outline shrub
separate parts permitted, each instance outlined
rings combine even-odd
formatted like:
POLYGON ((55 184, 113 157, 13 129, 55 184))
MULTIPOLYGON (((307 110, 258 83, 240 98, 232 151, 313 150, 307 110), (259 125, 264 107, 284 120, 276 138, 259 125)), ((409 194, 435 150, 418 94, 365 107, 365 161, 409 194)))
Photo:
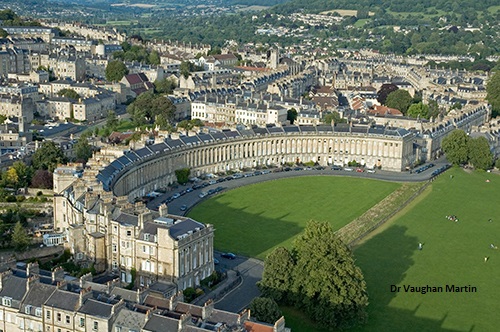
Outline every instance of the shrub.
POLYGON ((6 197, 5 200, 7 202, 16 202, 16 197, 12 195, 10 195, 6 197))
POLYGON ((26 197, 22 195, 18 195, 17 197, 16 195, 16 201, 18 202, 22 202, 26 200, 26 197))
POLYGON ((196 293, 197 293, 195 289, 191 287, 187 287, 183 292, 184 298, 184 300, 188 303, 195 299, 196 297, 196 293))
POLYGON ((38 191, 36 195, 37 196, 42 196, 43 194, 43 192, 42 191, 38 191))

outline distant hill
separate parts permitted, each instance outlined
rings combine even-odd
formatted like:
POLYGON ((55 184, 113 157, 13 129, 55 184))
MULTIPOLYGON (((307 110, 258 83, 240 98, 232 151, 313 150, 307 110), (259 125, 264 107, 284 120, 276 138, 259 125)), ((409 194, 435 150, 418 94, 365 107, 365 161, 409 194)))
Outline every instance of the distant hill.
POLYGON ((275 11, 281 13, 290 13, 302 10, 309 12, 320 12, 335 9, 340 9, 371 10, 376 8, 380 8, 388 11, 399 12, 424 13, 428 8, 432 8, 446 12, 464 13, 471 10, 482 11, 486 10, 490 7, 499 5, 499 0, 493 0, 474 1, 466 0, 376 0, 310 0, 306 1, 302 0, 292 0, 284 4, 279 5, 275 7, 275 11))

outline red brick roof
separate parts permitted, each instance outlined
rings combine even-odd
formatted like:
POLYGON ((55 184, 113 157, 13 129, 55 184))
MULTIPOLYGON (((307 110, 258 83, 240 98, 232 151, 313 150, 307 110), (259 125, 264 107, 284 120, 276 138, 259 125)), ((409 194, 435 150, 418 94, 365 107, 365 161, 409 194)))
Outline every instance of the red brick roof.
POLYGON ((376 105, 372 107, 374 108, 367 111, 367 114, 372 115, 383 115, 388 114, 396 116, 403 116, 402 112, 396 109, 387 107, 382 105, 383 106, 380 106, 376 105))

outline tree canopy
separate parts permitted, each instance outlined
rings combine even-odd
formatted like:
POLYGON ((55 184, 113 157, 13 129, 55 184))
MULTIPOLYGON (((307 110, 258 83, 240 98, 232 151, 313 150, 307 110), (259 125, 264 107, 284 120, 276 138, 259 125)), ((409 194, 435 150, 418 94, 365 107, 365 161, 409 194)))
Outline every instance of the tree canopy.
POLYGON ((310 221, 305 230, 295 241, 291 252, 284 248, 277 248, 266 258, 263 276, 262 280, 258 283, 263 295, 274 299, 279 303, 290 304, 304 311, 311 319, 324 326, 341 329, 366 322, 367 317, 366 308, 368 304, 366 285, 362 272, 355 264, 352 254, 346 245, 337 237, 329 224, 320 222, 310 221))
POLYGON ((399 89, 397 90, 392 92, 387 95, 387 98, 385 104, 387 107, 394 108, 399 110, 404 114, 406 115, 408 109, 412 102, 412 98, 408 91, 403 89, 399 89))
POLYGON ((332 111, 331 113, 327 113, 322 120, 323 123, 327 124, 331 124, 333 120, 333 124, 344 123, 348 121, 344 118, 341 118, 339 113, 336 111, 332 111))
POLYGON ((74 147, 75 151, 76 160, 87 162, 89 158, 91 158, 93 153, 92 148, 90 145, 86 136, 81 136, 78 140, 74 147))
POLYGON ((42 169, 47 170, 52 173, 57 166, 57 164, 61 164, 67 161, 60 147, 56 146, 55 142, 49 141, 45 141, 40 148, 36 150, 34 154, 33 153, 32 164, 33 168, 37 170, 42 169))
POLYGON ((492 167, 493 163, 493 155, 490 150, 489 143, 485 137, 478 137, 469 139, 468 144, 468 154, 469 162, 474 168, 479 169, 486 170, 492 167))
POLYGON ((292 108, 287 111, 287 120, 290 121, 290 124, 294 124, 295 120, 297 119, 298 113, 296 109, 294 108, 292 108))
POLYGON ((497 70, 491 77, 489 80, 486 88, 487 92, 487 96, 486 98, 492 107, 492 117, 497 117, 500 113, 500 70, 497 70))
POLYGON ((421 102, 415 104, 411 104, 407 112, 407 116, 415 118, 422 118, 429 119, 430 116, 429 111, 429 106, 426 105, 421 102))
POLYGON ((29 236, 28 236, 26 231, 20 221, 18 221, 15 225, 12 234, 12 244, 15 248, 17 250, 23 250, 27 248, 31 242, 29 236))
POLYGON ((261 297, 257 297, 252 300, 249 306, 250 311, 252 316, 259 321, 271 324, 273 324, 283 315, 278 305, 274 300, 270 298, 261 297))
POLYGON ((128 74, 128 69, 126 66, 122 61, 118 60, 111 60, 106 67, 105 71, 106 79, 113 82, 120 81, 124 76, 128 74))
POLYGON ((387 84, 383 84, 377 93, 378 97, 377 96, 377 101, 381 103, 381 104, 385 104, 387 97, 389 94, 399 89, 397 86, 391 83, 385 83, 387 84))
POLYGON ((163 129, 172 122, 175 112, 175 107, 169 98, 167 98, 161 95, 156 95, 150 92, 145 92, 138 96, 135 101, 130 104, 127 108, 127 112, 131 115, 133 122, 138 126, 155 123, 163 129))
POLYGON ((75 90, 71 89, 62 89, 57 93, 59 96, 74 99, 79 99, 80 97, 80 96, 75 90))
POLYGON ((456 165, 460 165, 466 163, 468 160, 468 142, 469 138, 467 134, 462 130, 454 130, 447 136, 443 139, 442 144, 442 148, 446 155, 447 160, 452 163, 456 165))

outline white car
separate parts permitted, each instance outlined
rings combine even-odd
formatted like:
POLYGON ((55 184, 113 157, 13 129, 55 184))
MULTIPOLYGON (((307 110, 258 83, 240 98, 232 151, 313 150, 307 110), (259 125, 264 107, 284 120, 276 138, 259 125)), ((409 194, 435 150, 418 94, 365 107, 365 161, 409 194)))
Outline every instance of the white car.
POLYGON ((372 174, 377 172, 373 169, 369 169, 368 168, 367 173, 372 173, 372 174))
POLYGON ((343 169, 346 171, 351 172, 353 171, 353 168, 352 168, 347 167, 343 169))

